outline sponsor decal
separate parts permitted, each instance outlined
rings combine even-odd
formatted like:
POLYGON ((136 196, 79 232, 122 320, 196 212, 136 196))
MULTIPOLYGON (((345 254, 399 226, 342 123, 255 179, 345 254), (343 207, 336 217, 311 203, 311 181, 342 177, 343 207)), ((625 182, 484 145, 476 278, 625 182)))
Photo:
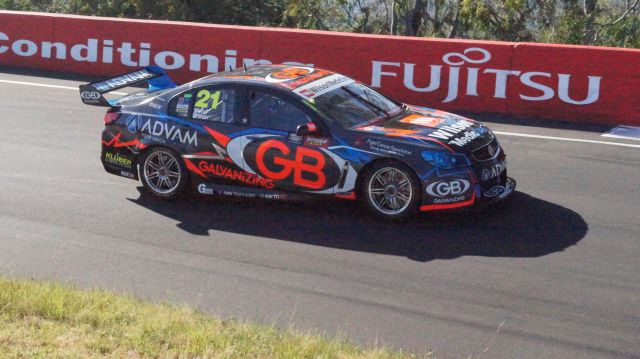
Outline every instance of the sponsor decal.
POLYGON ((289 142, 291 142, 297 144, 301 144, 303 141, 304 140, 303 137, 292 133, 293 134, 289 134, 288 138, 289 142))
POLYGON ((123 97, 118 100, 120 102, 124 102, 138 100, 145 98, 149 94, 145 91, 136 93, 126 96, 123 97))
POLYGON ((276 185, 303 187, 299 189, 309 192, 331 194, 338 192, 350 191, 354 188, 357 177, 357 172, 349 162, 326 148, 318 147, 317 149, 283 142, 287 141, 281 136, 269 134, 254 134, 235 137, 230 140, 226 146, 230 161, 247 172, 256 173, 262 177, 272 179, 276 185))
POLYGON ((451 125, 447 125, 443 126, 429 134, 428 136, 434 138, 445 140, 449 140, 451 139, 460 133, 473 126, 472 122, 465 120, 461 120, 451 125))
POLYGON ((212 185, 204 183, 200 183, 197 187, 198 192, 202 194, 211 195, 220 195, 232 197, 253 198, 258 198, 272 200, 277 200, 285 198, 285 195, 279 193, 273 192, 266 193, 254 192, 245 192, 238 190, 234 189, 230 186, 220 185, 212 185))
MULTIPOLYGON (((446 98, 440 100, 444 103, 478 97, 478 86, 491 86, 494 98, 538 102, 551 101, 556 98, 565 103, 580 106, 598 103, 604 78, 599 74, 587 74, 585 81, 578 81, 576 74, 547 72, 542 69, 511 70, 491 67, 490 63, 494 56, 488 50, 481 47, 469 47, 460 52, 444 53, 439 63, 419 65, 415 63, 395 62, 376 59, 365 62, 371 64, 371 86, 380 89, 384 79, 401 79, 404 89, 417 93, 428 93, 443 89, 447 90, 446 98), (515 83, 529 90, 524 93, 515 94, 510 99, 508 88, 515 83), (417 75, 423 71, 416 66, 423 66, 427 74, 428 83, 423 86, 416 84, 424 81, 417 75), (586 88, 575 88, 574 83, 587 83, 586 88)), ((141 37, 133 41, 115 40, 111 38, 88 38, 82 42, 66 41, 61 37, 39 41, 26 38, 15 38, 4 32, 0 32, 0 53, 10 53, 25 58, 36 57, 42 61, 59 60, 71 63, 95 63, 103 66, 128 67, 140 67, 155 65, 166 70, 182 70, 196 73, 201 72, 216 73, 227 69, 258 64, 267 65, 274 62, 270 59, 242 56, 239 50, 231 48, 219 49, 212 53, 166 51, 163 45, 141 37)), ((143 72, 135 76, 121 80, 116 84, 144 79, 151 74, 143 72)), ((314 64, 278 60, 278 62, 310 69, 314 64)), ((272 80, 279 80, 271 75, 272 80)))
POLYGON ((99 92, 95 91, 83 91, 80 96, 81 96, 82 99, 89 101, 97 101, 101 96, 99 92))
POLYGON ((393 128, 389 127, 373 126, 364 126, 357 129, 363 131, 383 134, 386 136, 395 136, 399 137, 403 136, 414 135, 418 133, 418 131, 412 130, 393 128))
POLYGON ((454 144, 459 146, 463 146, 487 131, 485 127, 480 127, 474 130, 468 131, 466 130, 474 126, 474 122, 466 119, 458 119, 455 123, 448 125, 441 125, 446 122, 446 119, 436 117, 415 115, 411 115, 399 121, 420 126, 434 128, 435 130, 425 136, 420 134, 420 132, 415 130, 376 126, 372 125, 358 128, 359 130, 383 134, 387 136, 408 136, 416 138, 429 139, 438 139, 448 141, 448 144, 454 144), (462 137, 455 138, 462 133, 462 137))
POLYGON ((234 191, 224 190, 219 193, 225 196, 239 197, 246 198, 256 198, 259 196, 255 193, 253 193, 234 191))
POLYGON ((323 171, 326 163, 324 155, 319 151, 304 147, 298 147, 293 151, 284 143, 278 140, 272 139, 260 144, 257 148, 255 160, 258 168, 261 173, 268 178, 275 180, 283 180, 290 177, 293 173, 293 184, 299 186, 314 189, 319 189, 325 186, 326 182, 326 177, 323 171), (267 153, 272 153, 268 157, 267 153))
POLYGON ((355 82, 354 80, 342 75, 337 74, 333 74, 299 87, 294 90, 293 92, 307 99, 312 99, 329 92, 341 87, 355 82))
POLYGON ((211 117, 207 114, 204 114, 200 112, 194 112, 193 116, 192 116, 194 119, 207 120, 211 117))
POLYGON ((305 137, 304 140, 304 144, 305 146, 314 147, 321 147, 326 148, 328 145, 329 140, 327 138, 313 137, 305 137))
POLYGON ((101 82, 92 85, 99 91, 103 92, 108 91, 111 89, 123 86, 151 78, 157 75, 145 70, 142 70, 114 78, 101 82))
POLYGON ((492 198, 497 197, 504 193, 506 191, 506 187, 501 185, 496 185, 485 191, 484 190, 483 196, 488 198, 492 198))
POLYGON ((132 168, 132 160, 128 158, 121 156, 120 155, 116 153, 106 152, 104 158, 105 162, 106 162, 127 168, 132 168))
POLYGON ((150 102, 149 105, 150 107, 155 109, 160 110, 162 109, 162 105, 155 102, 150 102))
MULTIPOLYGON (((243 66, 266 65, 273 63, 269 60, 252 57, 239 57, 237 49, 226 49, 213 53, 181 53, 174 51, 156 50, 151 42, 143 38, 138 39, 134 42, 122 41, 122 42, 107 38, 100 39, 89 38, 83 43, 69 43, 59 39, 54 42, 62 45, 52 54, 50 41, 44 41, 38 44, 28 39, 17 39, 12 43, 16 44, 25 43, 29 48, 29 52, 15 51, 16 46, 6 47, 19 56, 38 56, 43 59, 54 58, 60 60, 70 59, 75 62, 82 62, 123 65, 127 67, 140 67, 155 65, 166 70, 175 70, 183 68, 189 71, 214 73, 243 66)), ((120 77, 119 81, 111 80, 111 85, 141 81, 154 75, 142 70, 127 77, 120 77)), ((295 66, 313 67, 313 64, 305 64, 294 61, 279 61, 279 63, 295 66)), ((6 33, 0 32, 0 41, 10 40, 6 33)), ((0 45, 0 54, 3 50, 5 46, 0 45)))
POLYGON ((506 159, 502 161, 497 163, 491 167, 489 168, 485 168, 483 169, 481 175, 483 183, 484 182, 488 181, 497 177, 506 169, 506 159))
POLYGON ((445 204, 459 202, 463 201, 465 198, 465 196, 455 196, 457 197, 441 198, 434 198, 433 203, 436 204, 445 204))
POLYGON ((330 75, 331 74, 327 71, 315 69, 314 68, 314 72, 306 75, 304 77, 290 81, 284 82, 279 83, 280 85, 290 89, 294 89, 323 77, 330 75))
POLYGON ((277 83, 290 81, 298 79, 314 72, 314 68, 310 67, 301 67, 289 67, 272 73, 266 76, 265 80, 270 83, 277 83))
POLYGON ((125 171, 120 171, 120 174, 125 177, 133 179, 135 179, 135 174, 131 172, 125 171))
POLYGON ((198 185, 197 189, 199 193, 203 194, 212 195, 215 193, 213 189, 207 186, 206 184, 202 183, 198 185))
POLYGON ((135 114, 127 115, 125 122, 128 132, 135 133, 142 127, 143 122, 143 118, 139 115, 135 114))
POLYGON ((454 144, 458 146, 462 147, 472 141, 478 137, 482 136, 481 135, 480 131, 470 131, 465 133, 462 137, 457 138, 448 142, 450 144, 454 144))
POLYGON ((187 95, 184 96, 179 98, 177 103, 176 106, 176 113, 180 116, 184 117, 188 115, 190 101, 187 97, 187 95))
POLYGON ((444 119, 435 117, 415 115, 411 115, 400 120, 400 122, 413 124, 415 125, 427 127, 432 128, 436 128, 444 122, 444 119))
POLYGON ((281 199, 281 195, 276 193, 267 193, 265 194, 261 194, 260 197, 266 199, 270 199, 277 200, 281 199))
POLYGON ((153 119, 149 119, 142 125, 141 131, 148 134, 159 137, 163 137, 169 140, 173 141, 177 140, 184 144, 189 144, 194 146, 198 146, 197 131, 190 131, 182 129, 175 125, 170 125, 166 122, 160 121, 153 119))
POLYGON ((198 169, 204 173, 218 177, 242 183, 246 185, 255 186, 271 189, 274 187, 274 183, 272 179, 266 179, 255 174, 233 169, 220 164, 212 164, 205 161, 200 161, 198 164, 198 169))
POLYGON ((317 130, 317 127, 315 123, 311 122, 310 122, 306 124, 309 131, 314 132, 318 131, 317 130))
MULTIPOLYGON (((486 68, 493 55, 487 50, 479 47, 466 48, 462 53, 453 52, 443 55, 442 60, 448 66, 448 89, 446 97, 442 100, 443 104, 457 100, 460 95, 478 97, 478 82, 489 85, 493 83, 494 93, 493 97, 506 100, 509 92, 507 86, 517 79, 521 84, 537 94, 533 96, 529 94, 518 93, 519 99, 526 101, 548 101, 558 97, 562 102, 580 106, 592 104, 599 100, 602 76, 587 76, 588 86, 586 90, 575 90, 580 93, 587 93, 583 99, 576 99, 570 95, 570 86, 571 74, 557 74, 541 71, 535 71, 525 72, 517 70, 486 68), (485 64, 480 67, 466 67, 466 74, 461 74, 465 63, 476 65, 485 64), (544 78, 553 79, 554 87, 545 84, 544 78), (466 89, 461 88, 460 79, 465 79, 466 89)), ((372 61, 372 76, 371 85, 375 88, 382 87, 382 77, 396 77, 403 78, 403 86, 410 91, 421 93, 428 93, 441 89, 441 73, 447 70, 442 64, 427 65, 430 70, 430 79, 428 85, 421 87, 416 86, 415 71, 416 63, 406 63, 382 61, 372 61)))
POLYGON ((369 146, 371 150, 387 154, 403 156, 412 154, 412 151, 406 149, 395 145, 382 142, 378 140, 372 139, 367 139, 366 141, 369 146))
POLYGON ((168 141, 164 138, 147 134, 142 134, 142 138, 148 142, 152 142, 166 144, 167 142, 168 141))
POLYGON ((465 196, 458 196, 451 199, 453 200, 439 199, 435 199, 433 204, 429 204, 423 205, 419 208, 422 211, 445 210, 446 209, 460 208, 472 205, 475 201, 476 197, 475 191, 471 191, 471 198, 467 200, 463 200, 465 196), (435 200, 440 200, 440 203, 435 202, 435 200))
POLYGON ((470 182, 466 180, 462 179, 455 179, 453 180, 444 180, 432 183, 426 187, 426 192, 431 196, 440 198, 444 197, 453 196, 459 196, 465 193, 471 186, 470 182))

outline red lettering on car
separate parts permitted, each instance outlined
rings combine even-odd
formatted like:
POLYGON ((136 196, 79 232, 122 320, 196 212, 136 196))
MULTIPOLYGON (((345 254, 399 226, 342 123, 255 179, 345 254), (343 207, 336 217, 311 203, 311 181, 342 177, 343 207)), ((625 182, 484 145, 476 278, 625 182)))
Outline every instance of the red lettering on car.
POLYGON ((291 176, 291 172, 293 172, 293 184, 299 186, 314 189, 319 189, 326 185, 326 177, 323 172, 326 162, 324 155, 320 152, 315 150, 303 147, 297 147, 295 154, 294 159, 289 159, 291 151, 283 142, 275 140, 268 140, 259 145, 256 154, 256 163, 259 170, 267 177, 276 180, 282 180, 291 176), (279 171, 268 168, 265 158, 265 154, 272 149, 277 150, 280 155, 276 154, 273 158, 273 163, 282 167, 279 171), (309 174, 315 177, 314 180, 303 178, 303 174, 309 174), (309 160, 313 161, 311 164, 309 160))

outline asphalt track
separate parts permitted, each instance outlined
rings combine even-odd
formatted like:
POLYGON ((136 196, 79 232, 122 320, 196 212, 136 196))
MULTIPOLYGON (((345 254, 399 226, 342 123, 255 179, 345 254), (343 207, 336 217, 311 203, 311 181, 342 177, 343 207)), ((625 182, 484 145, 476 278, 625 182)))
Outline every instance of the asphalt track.
MULTIPOLYGON (((518 192, 505 204, 482 211, 454 215, 422 216, 407 225, 384 223, 371 218, 352 202, 288 203, 190 197, 172 204, 155 201, 142 194, 136 182, 104 173, 98 158, 103 109, 82 105, 76 90, 0 82, 0 275, 67 281, 83 287, 103 287, 151 299, 187 303, 213 314, 346 336, 361 344, 383 344, 419 353, 433 349, 440 358, 640 358, 640 148, 498 135, 509 156, 509 174, 518 180, 518 192)), ((548 128, 500 123, 491 123, 493 130, 640 145, 640 141, 602 138, 594 128, 548 128)), ((15 74, 5 69, 0 79, 76 87, 79 81, 15 74)))

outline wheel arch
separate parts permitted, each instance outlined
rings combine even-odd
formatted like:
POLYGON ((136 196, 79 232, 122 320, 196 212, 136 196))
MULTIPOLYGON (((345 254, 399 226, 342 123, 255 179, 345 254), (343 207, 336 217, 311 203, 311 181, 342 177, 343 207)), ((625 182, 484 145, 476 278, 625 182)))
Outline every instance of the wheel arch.
MULTIPOLYGON (((138 177, 142 180, 141 171, 143 163, 142 162, 148 153, 154 149, 161 148, 167 149, 175 153, 181 162, 183 167, 187 167, 182 156, 181 151, 177 148, 173 146, 167 144, 159 143, 155 143, 147 146, 138 153, 135 158, 136 168, 137 166, 138 177)), ((188 171, 185 172, 188 180, 190 180, 190 175, 188 171)))
POLYGON ((404 161, 395 158, 387 157, 383 157, 381 158, 377 158, 365 164, 359 171, 356 179, 355 190, 359 198, 363 198, 362 187, 362 182, 366 176, 376 165, 386 163, 394 164, 399 164, 406 168, 410 170, 410 174, 414 177, 418 187, 419 193, 422 193, 422 185, 419 177, 413 167, 404 161))
POLYGON ((167 144, 159 143, 155 143, 147 146, 143 149, 136 155, 135 160, 137 165, 140 166, 141 164, 142 159, 144 159, 147 153, 152 150, 158 148, 165 148, 177 154, 180 159, 182 159, 182 155, 179 149, 173 146, 167 144))
POLYGON ((137 154, 136 159, 136 164, 139 178, 145 188, 150 192, 163 199, 173 199, 178 197, 191 183, 192 179, 180 151, 172 146, 160 143, 155 144, 155 143, 146 147, 137 154), (175 189, 171 192, 167 194, 158 194, 148 187, 150 185, 145 178, 144 171, 144 164, 145 160, 153 150, 160 150, 166 152, 171 152, 171 155, 176 158, 181 174, 180 181, 175 189))

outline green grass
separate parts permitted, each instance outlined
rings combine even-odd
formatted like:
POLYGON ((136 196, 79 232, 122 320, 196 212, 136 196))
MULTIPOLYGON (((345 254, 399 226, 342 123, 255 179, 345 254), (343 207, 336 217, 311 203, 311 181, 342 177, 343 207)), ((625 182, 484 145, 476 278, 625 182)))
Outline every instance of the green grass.
POLYGON ((282 330, 277 328, 215 318, 189 308, 165 304, 148 303, 130 296, 119 295, 101 290, 79 290, 66 285, 24 280, 13 280, 0 277, 0 358, 96 358, 100 357, 131 358, 408 358, 413 356, 383 348, 362 349, 344 340, 328 338, 312 333, 302 333, 292 329, 282 330))

